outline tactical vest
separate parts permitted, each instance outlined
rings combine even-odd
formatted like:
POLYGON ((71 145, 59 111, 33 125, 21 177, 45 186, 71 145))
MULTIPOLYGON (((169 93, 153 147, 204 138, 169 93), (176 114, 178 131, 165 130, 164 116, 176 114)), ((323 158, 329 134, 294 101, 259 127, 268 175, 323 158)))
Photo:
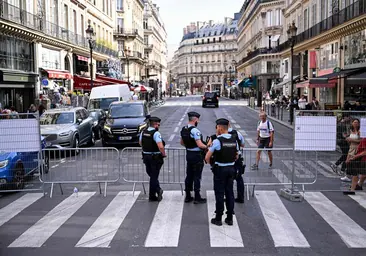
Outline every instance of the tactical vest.
POLYGON ((157 144, 154 140, 154 135, 156 131, 155 129, 150 131, 147 130, 149 129, 145 129, 143 132, 142 137, 142 150, 145 152, 160 152, 159 148, 158 148, 157 144))
MULTIPOLYGON (((185 146, 188 149, 190 149, 198 147, 196 142, 195 139, 190 136, 191 134, 192 129, 197 127, 191 126, 192 127, 184 126, 181 131, 181 136, 185 146)), ((201 141, 203 140, 202 135, 201 133, 201 141)))
POLYGON ((215 151, 214 153, 215 157, 215 161, 221 163, 231 163, 235 162, 236 158, 237 150, 237 143, 236 139, 232 135, 231 138, 227 139, 223 137, 216 138, 220 141, 221 148, 219 151, 215 151))
POLYGON ((235 138, 238 144, 239 148, 240 151, 241 145, 240 147, 241 143, 241 142, 239 138, 238 132, 235 130, 233 130, 229 132, 229 134, 233 135, 231 136, 235 138))

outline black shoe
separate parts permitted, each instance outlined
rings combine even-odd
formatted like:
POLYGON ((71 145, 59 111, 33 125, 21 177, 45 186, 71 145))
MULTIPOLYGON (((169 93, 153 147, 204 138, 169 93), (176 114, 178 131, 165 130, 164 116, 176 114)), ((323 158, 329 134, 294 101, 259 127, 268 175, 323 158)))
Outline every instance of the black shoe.
POLYGON ((207 202, 207 199, 205 198, 200 198, 202 197, 198 198, 195 198, 194 200, 194 204, 203 204, 207 202))
POLYGON ((244 199, 236 198, 235 197, 235 202, 243 204, 241 203, 244 203, 244 199))
POLYGON ((218 226, 222 226, 222 221, 215 218, 212 218, 211 221, 211 223, 218 226))
POLYGON ((188 203, 192 202, 193 201, 193 197, 192 197, 190 192, 186 192, 185 202, 188 203))
POLYGON ((158 198, 156 197, 149 197, 149 201, 152 202, 157 202, 158 200, 158 198))
POLYGON ((227 217, 225 220, 225 223, 229 225, 230 226, 234 225, 233 224, 233 220, 231 219, 230 221, 227 217))
POLYGON ((163 194, 163 190, 161 188, 159 192, 158 191, 158 195, 157 199, 159 202, 163 199, 162 194, 163 194))

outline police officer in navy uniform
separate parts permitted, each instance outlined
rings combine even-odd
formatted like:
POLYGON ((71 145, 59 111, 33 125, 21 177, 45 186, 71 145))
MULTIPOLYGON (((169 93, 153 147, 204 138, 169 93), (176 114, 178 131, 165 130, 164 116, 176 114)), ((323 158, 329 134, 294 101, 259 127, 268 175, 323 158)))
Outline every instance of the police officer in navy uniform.
POLYGON ((216 133, 218 134, 217 139, 213 140, 212 144, 205 157, 205 161, 210 164, 211 158, 214 155, 215 162, 213 167, 214 181, 214 188, 216 203, 216 217, 210 220, 212 224, 220 226, 222 225, 222 216, 224 212, 224 203, 226 203, 227 215, 225 222, 229 225, 233 225, 234 202, 233 181, 237 174, 234 166, 238 156, 238 148, 237 139, 228 132, 229 124, 229 120, 221 118, 216 121, 216 133))
POLYGON ((206 198, 202 198, 200 194, 202 173, 204 165, 204 151, 207 150, 207 146, 202 142, 203 138, 201 132, 197 129, 198 121, 199 123, 200 114, 193 112, 189 112, 188 115, 189 121, 188 125, 183 127, 181 131, 181 139, 180 144, 186 147, 186 157, 187 165, 186 169, 185 190, 186 194, 185 201, 187 203, 194 201, 195 205, 196 204, 206 203, 206 198), (191 194, 194 185, 194 200, 191 194))
POLYGON ((158 178, 159 176, 160 170, 164 162, 163 158, 166 158, 165 147, 164 149, 165 143, 160 135, 159 128, 161 119, 157 117, 149 117, 150 126, 141 133, 139 142, 142 147, 143 160, 146 167, 146 171, 150 178, 149 189, 149 201, 161 201, 163 197, 162 198, 163 191, 160 187, 158 178))

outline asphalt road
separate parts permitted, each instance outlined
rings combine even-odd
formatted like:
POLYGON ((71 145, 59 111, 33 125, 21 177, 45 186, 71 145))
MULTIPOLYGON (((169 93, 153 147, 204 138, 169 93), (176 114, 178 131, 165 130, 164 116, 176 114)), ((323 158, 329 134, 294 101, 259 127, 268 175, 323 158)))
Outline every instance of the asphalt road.
MULTIPOLYGON (((366 225, 364 218, 366 211, 366 195, 362 192, 352 196, 344 195, 338 190, 344 185, 330 169, 331 162, 337 159, 338 153, 297 153, 294 158, 290 149, 293 144, 293 130, 273 122, 275 129, 275 144, 273 169, 268 169, 268 157, 263 158, 257 171, 249 170, 255 159, 255 142, 258 113, 246 107, 246 102, 220 99, 220 108, 202 108, 200 96, 167 99, 165 105, 151 112, 162 119, 160 131, 167 144, 168 154, 160 178, 164 191, 163 202, 149 204, 141 183, 147 180, 139 151, 135 148, 102 149, 99 141, 95 148, 83 149, 79 155, 51 159, 50 173, 43 177, 45 181, 118 181, 109 184, 105 190, 105 182, 101 184, 101 196, 98 184, 86 183, 55 185, 50 199, 50 184, 45 185, 46 197, 40 192, 2 194, 0 198, 0 255, 210 255, 366 255, 366 225), (244 154, 247 167, 244 178, 250 192, 244 204, 235 204, 235 226, 216 227, 209 224, 215 206, 212 188, 212 174, 209 167, 205 167, 202 179, 202 194, 208 198, 208 205, 184 204, 181 190, 185 171, 184 150, 179 144, 181 127, 187 122, 187 114, 190 110, 201 113, 201 120, 198 127, 205 137, 215 132, 215 119, 223 117, 228 118, 234 127, 244 135, 246 142, 244 154), (301 202, 291 202, 278 195, 281 188, 289 187, 294 163, 294 181, 305 185, 297 185, 299 189, 305 189, 305 200, 301 202), (76 186, 78 193, 72 193, 76 186), (252 185, 256 185, 254 194, 252 185)), ((28 189, 38 188, 40 184, 33 180, 27 185, 28 189)))

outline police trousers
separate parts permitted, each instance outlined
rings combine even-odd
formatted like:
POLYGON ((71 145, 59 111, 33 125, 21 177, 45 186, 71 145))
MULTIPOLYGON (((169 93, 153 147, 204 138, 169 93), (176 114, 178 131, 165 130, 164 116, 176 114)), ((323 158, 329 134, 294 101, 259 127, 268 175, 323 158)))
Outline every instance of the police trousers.
POLYGON ((234 167, 236 172, 236 176, 235 178, 237 186, 237 198, 241 200, 244 200, 244 183, 243 176, 244 172, 243 165, 243 160, 239 158, 235 163, 234 167))
POLYGON ((226 166, 222 167, 216 165, 213 170, 214 175, 213 179, 214 185, 214 189, 216 204, 216 212, 215 210, 217 216, 222 216, 224 212, 224 204, 226 202, 227 215, 230 216, 234 213, 234 200, 233 183, 236 173, 235 166, 226 166), (227 200, 224 202, 224 196, 227 200))
POLYGON ((149 176, 150 177, 149 188, 149 196, 150 198, 155 197, 160 190, 160 186, 158 178, 159 178, 160 170, 164 162, 163 157, 159 154, 160 155, 143 154, 143 161, 146 167, 146 172, 149 176))
POLYGON ((204 165, 203 160, 203 156, 201 152, 199 151, 189 151, 187 150, 186 158, 187 164, 186 170, 185 189, 186 192, 190 192, 194 189, 195 193, 199 193, 200 191, 201 185, 202 173, 204 165))

